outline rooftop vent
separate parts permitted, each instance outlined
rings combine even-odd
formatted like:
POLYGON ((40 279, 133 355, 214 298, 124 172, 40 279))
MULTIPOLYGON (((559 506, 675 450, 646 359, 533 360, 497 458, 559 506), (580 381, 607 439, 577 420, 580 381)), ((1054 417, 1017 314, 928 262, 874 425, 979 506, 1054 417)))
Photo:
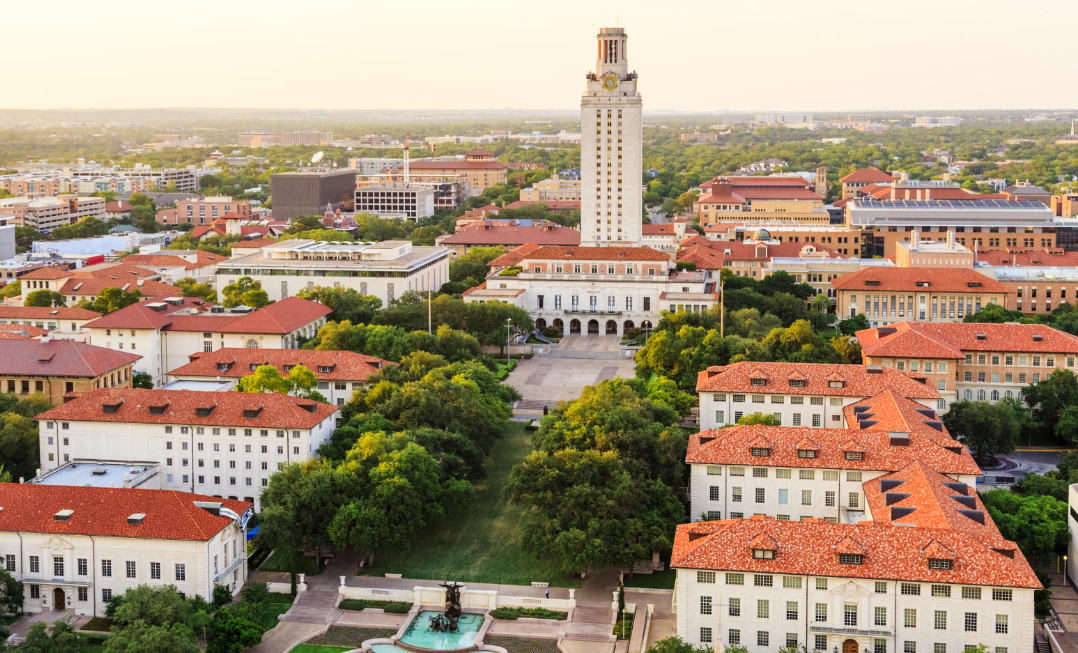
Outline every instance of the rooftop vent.
POLYGON ((127 518, 127 523, 130 525, 141 525, 146 515, 143 513, 134 513, 127 518))
POLYGON ((57 512, 54 516, 54 521, 65 522, 69 520, 73 514, 73 510, 69 509, 65 509, 57 512))
POLYGON ((882 374, 883 370, 882 366, 876 365, 870 365, 865 368, 867 374, 882 374))
POLYGON ((899 479, 881 479, 880 484, 880 492, 887 492, 903 484, 905 480, 899 479))
POLYGON ((881 327, 877 329, 878 336, 882 337, 884 336, 891 335, 897 332, 897 329, 893 327, 881 327))
POLYGON ((103 404, 102 408, 104 414, 112 414, 117 412, 123 403, 125 401, 121 398, 115 403, 107 404, 103 404))
POLYGON ((1038 342, 1043 340, 1043 338, 1042 334, 1032 334, 1032 340, 1038 342))
POLYGON ((977 340, 986 340, 986 334, 982 333, 976 333, 976 335, 975 336, 977 340))
POLYGON ((212 413, 216 407, 216 403, 212 405, 203 407, 196 407, 196 417, 209 417, 212 413))
POLYGON ((945 482, 944 485, 950 489, 964 496, 969 495, 969 486, 963 483, 955 482, 945 482))
POLYGON ((991 550, 1002 555, 1011 559, 1015 558, 1014 557, 1014 549, 1008 549, 992 548, 991 550))
POLYGON ((163 302, 152 302, 145 305, 150 310, 157 312, 163 312, 167 309, 167 305, 163 302))
POLYGON ((985 519, 984 512, 980 510, 959 510, 958 512, 968 518, 981 524, 985 524, 985 519))
POLYGON ((885 495, 885 505, 889 506, 902 500, 909 497, 911 495, 906 493, 902 493, 887 492, 885 495))
POLYGON ((983 283, 979 282, 967 282, 967 287, 972 288, 979 288, 983 286, 983 283))
POLYGON ((891 507, 891 520, 894 521, 902 518, 903 517, 907 516, 916 510, 916 508, 908 507, 891 507))
POLYGON ((972 510, 976 509, 976 501, 975 497, 971 496, 952 496, 951 498, 967 508, 972 510))
POLYGON ((96 468, 92 470, 91 474, 94 476, 102 476, 106 474, 107 470, 104 468, 96 468))

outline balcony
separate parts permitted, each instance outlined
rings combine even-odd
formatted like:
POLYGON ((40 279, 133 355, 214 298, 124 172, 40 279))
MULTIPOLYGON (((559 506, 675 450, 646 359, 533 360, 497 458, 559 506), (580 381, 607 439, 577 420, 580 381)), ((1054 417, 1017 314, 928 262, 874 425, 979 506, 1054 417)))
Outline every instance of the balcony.
POLYGON ((220 573, 216 575, 213 580, 213 584, 218 584, 224 580, 246 560, 246 556, 239 556, 226 568, 220 573))
POLYGON ((839 635, 864 636, 882 638, 893 636, 893 631, 886 629, 875 629, 851 627, 841 627, 822 625, 810 625, 810 631, 814 633, 839 635))

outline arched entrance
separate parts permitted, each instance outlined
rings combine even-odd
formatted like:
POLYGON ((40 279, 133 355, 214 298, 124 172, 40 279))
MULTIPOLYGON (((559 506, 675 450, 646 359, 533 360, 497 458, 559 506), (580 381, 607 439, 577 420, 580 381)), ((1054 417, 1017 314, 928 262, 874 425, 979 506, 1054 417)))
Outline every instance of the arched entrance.
POLYGON ((648 320, 643 320, 640 328, 645 331, 649 331, 649 330, 653 329, 653 327, 652 323, 648 320))
POLYGON ((843 642, 842 649, 842 653, 858 653, 858 645, 856 641, 852 639, 848 639, 843 642))
POLYGON ((588 321, 588 334, 590 335, 595 334, 599 334, 599 324, 597 320, 593 319, 588 321))
POLYGON ((545 329, 547 325, 546 320, 542 318, 537 318, 534 323, 536 328, 540 330, 545 329))
POLYGON ((64 590, 60 588, 55 588, 53 591, 53 609, 57 611, 62 611, 66 609, 66 598, 64 590))
POLYGON ((617 323, 613 320, 609 320, 606 322, 605 333, 608 335, 617 335, 617 323))
POLYGON ((556 329, 561 333, 564 333, 564 322, 559 318, 557 318, 552 321, 552 327, 556 329))
POLYGON ((570 327, 569 332, 572 334, 581 334, 581 322, 577 319, 573 319, 570 323, 570 327))
POLYGON ((632 320, 628 320, 624 322, 623 333, 634 328, 635 328, 634 323, 632 320))

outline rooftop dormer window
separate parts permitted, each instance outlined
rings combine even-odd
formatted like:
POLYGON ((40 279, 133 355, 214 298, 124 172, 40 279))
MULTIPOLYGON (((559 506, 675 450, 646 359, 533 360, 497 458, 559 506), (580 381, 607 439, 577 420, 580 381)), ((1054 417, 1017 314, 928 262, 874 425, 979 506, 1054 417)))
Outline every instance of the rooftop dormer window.
POLYGON ((864 460, 864 452, 858 451, 845 451, 845 460, 864 460))
POLYGON ((754 457, 769 457, 771 454, 771 449, 763 447, 751 447, 751 455, 754 457))
POLYGON ((828 382, 828 388, 845 388, 845 381, 837 380, 833 380, 828 382))
POLYGON ((843 553, 840 556, 840 564, 849 565, 859 565, 863 564, 863 554, 843 553))
POLYGON ((798 458, 812 459, 817 457, 817 451, 810 449, 798 449, 798 458))
POLYGON ((750 382, 752 386, 766 386, 767 382, 766 378, 751 378, 750 382))
POLYGON ((935 570, 951 570, 953 567, 953 561, 949 559, 935 558, 931 558, 928 560, 929 568, 935 570))
POLYGON ((790 379, 789 382, 790 387, 806 387, 806 380, 802 379, 790 379))
POLYGON ((771 549, 767 549, 753 548, 753 558, 763 560, 773 560, 775 556, 775 551, 771 549))

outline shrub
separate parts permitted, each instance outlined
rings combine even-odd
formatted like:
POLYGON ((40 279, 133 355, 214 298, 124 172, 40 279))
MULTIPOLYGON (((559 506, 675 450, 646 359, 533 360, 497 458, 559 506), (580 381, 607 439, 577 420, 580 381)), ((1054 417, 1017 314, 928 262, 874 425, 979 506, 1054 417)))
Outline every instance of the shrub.
POLYGON ((541 607, 532 608, 510 607, 502 607, 491 611, 489 615, 496 619, 511 620, 515 620, 522 617, 529 618, 560 620, 565 620, 568 616, 566 612, 554 611, 541 607))
POLYGON ((232 599, 232 594, 230 589, 224 585, 219 585, 214 588, 213 595, 213 602, 215 606, 220 607, 229 603, 232 599))
POLYGON ((504 620, 516 620, 519 616, 518 609, 503 607, 491 611, 490 615, 492 618, 504 620))
POLYGON ((344 599, 338 604, 338 608, 343 610, 358 611, 364 610, 367 606, 367 601, 360 599, 344 599))
POLYGON ((412 604, 407 602, 389 602, 383 608, 384 612, 394 614, 406 614, 411 610, 412 604))
POLYGON ((259 604, 263 603, 268 599, 269 595, 268 585, 264 583, 255 582, 246 584, 241 591, 243 601, 254 604, 259 604))

